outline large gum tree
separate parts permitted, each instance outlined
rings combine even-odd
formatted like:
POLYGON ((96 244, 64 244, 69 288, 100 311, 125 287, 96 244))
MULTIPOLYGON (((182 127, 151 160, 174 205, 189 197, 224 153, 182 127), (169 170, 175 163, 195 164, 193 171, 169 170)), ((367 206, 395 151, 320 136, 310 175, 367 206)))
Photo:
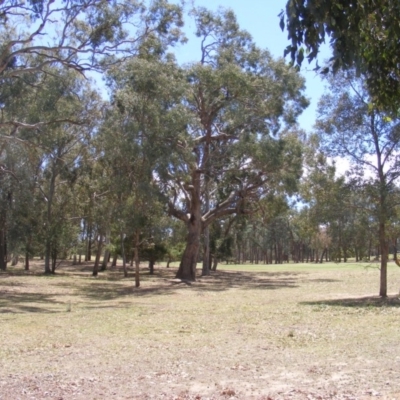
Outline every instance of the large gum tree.
POLYGON ((214 14, 205 9, 197 9, 194 13, 200 45, 199 61, 180 68, 170 56, 161 53, 160 48, 149 42, 143 48, 143 56, 116 71, 113 76, 114 102, 125 114, 127 120, 135 121, 135 128, 145 143, 150 143, 149 149, 153 158, 153 178, 166 200, 169 214, 183 222, 187 229, 186 245, 177 275, 179 279, 191 281, 196 280, 196 267, 202 240, 207 258, 207 229, 213 221, 233 215, 253 212, 257 207, 257 202, 263 195, 293 190, 301 172, 301 147, 295 134, 289 132, 289 127, 294 124, 297 116, 308 104, 303 95, 304 80, 281 59, 274 60, 268 52, 258 49, 247 32, 240 30, 234 14, 229 10, 214 14))
POLYGON ((178 195, 170 198, 169 210, 172 215, 184 222, 187 228, 186 246, 176 278, 195 281, 197 260, 203 233, 204 253, 203 275, 209 270, 208 228, 213 221, 232 215, 250 213, 256 209, 257 201, 268 193, 293 189, 301 170, 301 150, 295 136, 284 131, 308 103, 302 94, 303 79, 281 59, 275 61, 268 52, 257 48, 248 33, 240 29, 234 14, 230 11, 213 14, 203 8, 195 11, 196 34, 201 40, 199 62, 191 64, 185 71, 189 85, 184 102, 191 117, 183 147, 190 156, 181 165, 170 167, 170 185, 178 195))

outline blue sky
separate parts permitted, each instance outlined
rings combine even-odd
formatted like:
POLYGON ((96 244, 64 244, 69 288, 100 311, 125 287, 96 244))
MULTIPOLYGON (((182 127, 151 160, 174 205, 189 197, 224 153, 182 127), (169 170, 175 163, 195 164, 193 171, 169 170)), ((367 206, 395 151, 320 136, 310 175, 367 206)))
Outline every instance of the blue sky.
MULTIPOLYGON (((260 48, 267 49, 276 57, 282 57, 285 48, 289 43, 286 32, 282 32, 279 26, 279 19, 278 15, 285 7, 287 0, 198 0, 193 2, 195 6, 202 6, 215 11, 219 7, 230 8, 235 12, 238 21, 241 28, 247 30, 253 37, 256 43, 260 48)), ((314 64, 309 64, 305 61, 301 73, 306 79, 306 94, 310 101, 310 105, 299 118, 299 123, 302 128, 308 131, 311 130, 316 118, 315 110, 319 99, 323 93, 324 84, 313 70, 314 64)), ((199 53, 199 44, 196 39, 192 34, 195 30, 194 21, 187 17, 184 29, 189 39, 189 43, 174 49, 178 61, 183 62, 198 61, 199 53)), ((329 58, 329 53, 326 48, 320 60, 321 65, 324 58, 329 58)), ((188 8, 192 5, 187 5, 188 8)))

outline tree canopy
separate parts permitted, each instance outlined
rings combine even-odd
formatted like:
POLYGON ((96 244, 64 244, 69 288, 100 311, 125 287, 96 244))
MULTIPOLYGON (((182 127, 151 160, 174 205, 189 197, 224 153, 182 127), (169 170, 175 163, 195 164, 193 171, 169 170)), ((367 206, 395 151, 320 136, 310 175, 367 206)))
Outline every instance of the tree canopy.
POLYGON ((305 58, 310 62, 317 59, 320 47, 329 38, 332 54, 328 66, 324 66, 324 71, 354 68, 358 74, 364 74, 373 101, 380 106, 398 113, 400 105, 400 58, 398 49, 400 38, 400 2, 396 0, 288 0, 285 11, 281 13, 281 28, 286 29, 291 43, 285 50, 285 54, 290 54, 292 61, 300 66, 305 58))

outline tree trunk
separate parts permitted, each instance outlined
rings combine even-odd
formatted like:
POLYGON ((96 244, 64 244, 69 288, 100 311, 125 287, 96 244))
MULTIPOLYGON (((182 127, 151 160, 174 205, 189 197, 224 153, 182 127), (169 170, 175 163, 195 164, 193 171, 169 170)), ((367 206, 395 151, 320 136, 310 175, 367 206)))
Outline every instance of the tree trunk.
POLYGON ((6 238, 5 231, 6 230, 2 229, 0 231, 0 270, 1 270, 5 271, 7 266, 7 260, 6 262, 7 257, 6 246, 6 238))
POLYGON ((101 271, 105 271, 107 268, 109 258, 110 254, 110 251, 108 250, 106 250, 104 256, 102 263, 101 270, 101 271))
POLYGON ((327 252, 327 248, 325 247, 321 255, 319 263, 320 262, 322 265, 324 256, 327 252))
POLYGON ((118 254, 115 252, 113 255, 113 259, 111 264, 111 268, 112 268, 116 267, 117 263, 118 254))
POLYGON ((209 243, 210 239, 209 234, 209 227, 204 228, 204 237, 203 235, 204 243, 203 261, 202 270, 202 276, 205 276, 210 275, 210 248, 209 243))
POLYGON ((213 262, 212 271, 216 271, 217 269, 218 262, 218 258, 215 256, 214 255, 213 262))
POLYGON ((50 274, 51 272, 50 262, 51 256, 51 245, 50 240, 48 237, 46 240, 45 255, 44 259, 45 265, 45 272, 46 274, 50 274))
POLYGON ((149 263, 149 274, 152 275, 154 274, 154 262, 155 264, 154 260, 150 260, 149 263))
POLYGON ((140 238, 140 234, 139 230, 136 230, 135 234, 134 251, 135 271, 135 287, 140 287, 140 265, 139 252, 140 238))
POLYGON ((121 246, 121 253, 123 265, 124 278, 128 276, 127 266, 126 268, 126 260, 124 244, 124 237, 123 233, 120 234, 121 246))
POLYGON ((202 230, 201 205, 200 188, 200 178, 201 172, 197 170, 193 172, 192 179, 193 186, 190 188, 191 193, 190 216, 189 220, 187 222, 188 233, 186 239, 186 245, 178 271, 176 275, 176 278, 189 281, 196 281, 196 269, 199 249, 200 247, 200 237, 202 230))
POLYGON ((388 249, 388 244, 386 240, 385 223, 381 222, 379 226, 379 238, 381 250, 381 255, 380 278, 380 291, 379 295, 382 297, 387 297, 387 271, 388 249))
POLYGON ((51 269, 51 273, 54 274, 55 274, 57 258, 58 254, 56 250, 54 250, 52 251, 51 266, 52 264, 51 269))
POLYGON ((91 224, 88 223, 87 226, 86 244, 86 248, 85 261, 91 261, 92 240, 92 229, 91 224))
POLYGON ((25 270, 28 271, 30 267, 29 262, 29 251, 26 251, 25 256, 25 270))
POLYGON ((178 271, 175 278, 191 281, 196 281, 196 269, 199 249, 200 245, 201 224, 200 203, 197 207, 192 210, 190 219, 187 224, 188 229, 188 233, 186 239, 186 245, 178 271))
POLYGON ((103 235, 100 234, 99 237, 98 246, 96 254, 95 262, 92 275, 96 277, 98 274, 99 267, 101 254, 103 245, 103 235))

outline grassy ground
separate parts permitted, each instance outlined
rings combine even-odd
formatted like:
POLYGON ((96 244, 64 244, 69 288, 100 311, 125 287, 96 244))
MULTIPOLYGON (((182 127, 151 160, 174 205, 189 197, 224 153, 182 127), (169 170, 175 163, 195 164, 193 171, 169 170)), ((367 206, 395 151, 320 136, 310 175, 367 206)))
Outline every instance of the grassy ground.
POLYGON ((221 270, 190 285, 173 283, 175 269, 158 266, 154 276, 149 276, 146 268, 142 269, 142 283, 139 289, 134 288, 133 271, 128 279, 123 279, 121 270, 108 271, 95 278, 90 276, 91 266, 61 265, 55 276, 42 276, 43 265, 36 263, 28 274, 16 266, 0 276, 0 399, 220 399, 224 398, 243 399, 400 399, 400 302, 398 298, 400 283, 400 267, 389 267, 389 298, 385 301, 378 298, 379 272, 375 265, 359 264, 304 264, 276 266, 221 266, 221 270))

